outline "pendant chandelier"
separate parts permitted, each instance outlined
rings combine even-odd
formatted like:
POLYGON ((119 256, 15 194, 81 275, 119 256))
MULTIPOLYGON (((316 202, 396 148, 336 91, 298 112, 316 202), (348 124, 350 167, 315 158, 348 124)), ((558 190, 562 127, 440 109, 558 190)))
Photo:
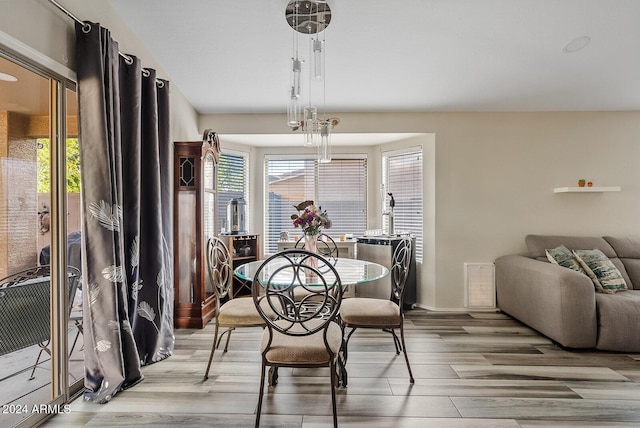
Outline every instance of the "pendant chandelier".
MULTIPOLYGON (((317 147, 319 162, 331 162, 331 152, 330 141, 332 128, 339 123, 339 119, 334 117, 327 117, 325 109, 325 69, 324 58, 326 41, 324 31, 331 21, 331 11, 326 0, 290 0, 286 8, 285 15, 287 22, 293 31, 291 66, 291 83, 287 115, 288 125, 292 131, 301 130, 304 134, 304 145, 310 147, 317 147), (312 105, 312 80, 319 80, 322 88, 322 111, 318 113, 318 108, 312 105), (300 56, 299 41, 300 35, 308 35, 306 60, 300 56), (306 105, 302 108, 302 90, 303 70, 308 78, 308 85, 306 105), (304 71, 302 66, 305 62, 310 65, 304 71)), ((315 96, 320 99, 320 94, 315 96)))

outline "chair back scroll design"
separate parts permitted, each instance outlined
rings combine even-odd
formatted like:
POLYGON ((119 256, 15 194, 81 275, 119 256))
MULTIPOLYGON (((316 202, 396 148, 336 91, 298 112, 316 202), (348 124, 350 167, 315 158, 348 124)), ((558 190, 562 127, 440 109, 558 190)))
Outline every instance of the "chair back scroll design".
MULTIPOLYGON (((333 262, 334 265, 337 260, 339 249, 334 239, 327 235, 323 233, 319 233, 317 237, 317 252, 325 258, 333 262)), ((294 248, 297 249, 304 249, 304 237, 300 237, 296 242, 294 248)))
POLYGON ((402 311, 406 283, 409 272, 409 268, 412 255, 412 242, 411 238, 404 238, 397 244, 392 257, 392 265, 390 270, 391 288, 391 293, 390 300, 399 305, 402 311))
POLYGON ((268 329, 292 336, 307 336, 325 329, 329 322, 333 321, 337 318, 342 297, 342 283, 335 267, 320 255, 299 249, 290 249, 275 254, 264 261, 255 274, 252 285, 252 294, 256 308, 266 323, 268 329), (303 287, 308 293, 301 299, 294 298, 293 290, 297 287, 303 287), (277 315, 270 318, 266 311, 266 306, 277 315))
POLYGON ((231 283, 232 270, 230 256, 228 249, 222 240, 216 237, 210 237, 207 241, 206 260, 206 264, 208 272, 208 278, 216 296, 218 304, 219 305, 220 300, 228 295, 231 283))

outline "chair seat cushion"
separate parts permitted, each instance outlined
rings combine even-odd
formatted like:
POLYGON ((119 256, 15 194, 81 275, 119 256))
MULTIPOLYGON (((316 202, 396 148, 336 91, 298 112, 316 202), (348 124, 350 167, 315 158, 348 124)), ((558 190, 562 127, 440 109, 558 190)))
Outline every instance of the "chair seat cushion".
POLYGON ((387 327, 400 326, 401 322, 400 310, 397 304, 389 300, 385 300, 372 298, 352 298, 343 300, 340 310, 340 315, 345 324, 355 326, 362 326, 387 327))
MULTIPOLYGON (((292 366, 296 366, 329 364, 330 358, 323 337, 325 331, 321 330, 308 336, 291 336, 272 330, 273 338, 268 350, 265 355, 266 360, 272 364, 278 364, 292 366)), ((334 322, 330 322, 327 328, 327 343, 335 356, 338 352, 342 343, 342 330, 338 324, 334 322)), ((265 329, 263 333, 260 348, 263 353, 268 343, 270 334, 269 329, 265 329)), ((297 325, 292 328, 296 331, 304 331, 297 325)), ((283 321, 276 321, 278 323, 289 324, 283 321)))
POLYGON ((256 309, 253 299, 249 297, 233 298, 222 305, 218 317, 218 324, 226 326, 253 326, 264 325, 264 321, 256 309))

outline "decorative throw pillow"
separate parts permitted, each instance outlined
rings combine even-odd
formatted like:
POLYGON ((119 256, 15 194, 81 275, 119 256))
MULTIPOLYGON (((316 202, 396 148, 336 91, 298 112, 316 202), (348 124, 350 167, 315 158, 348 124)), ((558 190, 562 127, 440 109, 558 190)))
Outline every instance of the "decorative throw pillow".
POLYGON ((612 294, 622 290, 627 290, 627 286, 625 281, 620 272, 613 263, 602 251, 595 249, 593 250, 574 250, 573 252, 577 259, 594 283, 597 292, 612 294))
POLYGON ((547 249, 545 250, 548 260, 552 263, 586 274, 585 271, 577 260, 574 254, 568 248, 563 245, 561 245, 553 249, 547 249))

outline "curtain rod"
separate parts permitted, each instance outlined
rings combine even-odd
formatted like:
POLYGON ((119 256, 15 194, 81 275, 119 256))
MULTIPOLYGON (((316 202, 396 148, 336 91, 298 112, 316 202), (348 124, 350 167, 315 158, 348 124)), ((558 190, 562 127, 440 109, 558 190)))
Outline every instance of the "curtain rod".
MULTIPOLYGON (((82 25, 84 33, 88 33, 91 29, 91 25, 86 22, 81 20, 76 16, 60 4, 55 0, 47 0, 74 21, 82 25)), ((130 56, 118 51, 119 55, 122 56, 129 65, 133 64, 133 58, 130 56)), ((143 68, 143 73, 147 78, 150 74, 149 71, 143 68)), ((165 83, 156 78, 161 84, 165 83)))

